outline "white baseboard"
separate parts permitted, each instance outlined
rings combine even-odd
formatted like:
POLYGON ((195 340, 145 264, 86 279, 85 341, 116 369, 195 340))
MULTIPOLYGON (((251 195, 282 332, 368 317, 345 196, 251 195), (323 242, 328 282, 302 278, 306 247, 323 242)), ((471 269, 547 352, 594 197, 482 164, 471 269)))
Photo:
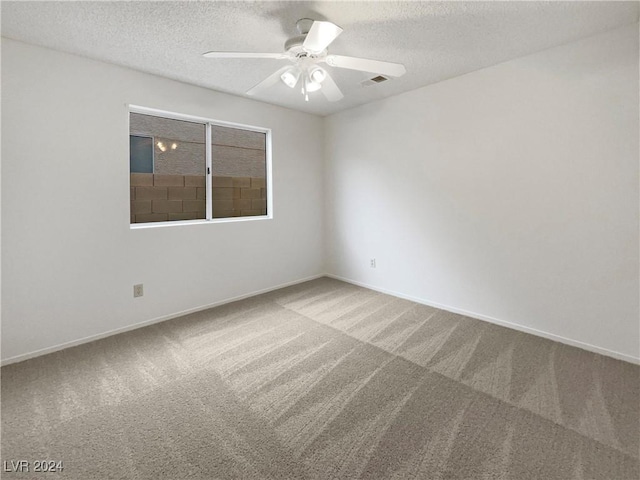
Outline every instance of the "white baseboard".
POLYGON ((400 293, 336 275, 327 273, 312 276, 223 300, 137 323, 116 329, 49 347, 3 359, 0 363, 3 366, 19 362, 111 336, 165 321, 182 316, 251 297, 272 291, 319 278, 325 276, 383 293, 433 307, 513 329, 607 356, 635 364, 640 364, 640 358, 607 349, 507 321, 502 320, 481 314, 400 293))
POLYGON ((579 348, 596 353, 635 364, 640 364, 640 358, 607 349, 540 330, 481 314, 423 299, 414 297, 361 282, 332 274, 326 274, 326 276, 332 278, 369 289, 429 306, 488 322, 548 339, 579 348))
POLYGON ((251 297, 308 281, 313 280, 325 276, 324 274, 316 275, 245 294, 171 314, 144 321, 98 334, 67 342, 62 343, 57 345, 3 359, 0 363, 3 366, 19 362, 65 349, 94 341, 111 336, 165 321, 182 316, 251 297))

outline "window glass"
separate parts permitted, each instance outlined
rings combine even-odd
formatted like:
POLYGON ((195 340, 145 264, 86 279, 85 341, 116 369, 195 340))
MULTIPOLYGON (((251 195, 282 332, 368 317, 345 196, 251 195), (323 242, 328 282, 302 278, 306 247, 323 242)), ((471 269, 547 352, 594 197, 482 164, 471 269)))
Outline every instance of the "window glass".
POLYGON ((223 126, 212 125, 211 137, 212 141, 212 194, 213 218, 267 215, 266 177, 266 133, 223 126))
POLYGON ((131 223, 141 223, 201 219, 206 219, 206 125, 204 124, 135 113, 130 113, 130 130, 131 158, 130 167, 131 223), (149 139, 152 139, 152 155, 149 155, 149 139), (151 160, 151 168, 149 168, 149 156, 151 160))

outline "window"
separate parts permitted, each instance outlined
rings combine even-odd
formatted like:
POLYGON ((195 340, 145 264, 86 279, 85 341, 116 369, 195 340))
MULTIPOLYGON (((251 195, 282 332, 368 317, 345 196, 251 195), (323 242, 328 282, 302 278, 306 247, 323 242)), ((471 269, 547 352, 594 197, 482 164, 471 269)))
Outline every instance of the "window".
POLYGON ((224 219, 243 217, 264 217, 270 214, 268 196, 269 161, 270 153, 270 130, 231 124, 136 107, 130 107, 130 166, 131 224, 184 221, 224 219))

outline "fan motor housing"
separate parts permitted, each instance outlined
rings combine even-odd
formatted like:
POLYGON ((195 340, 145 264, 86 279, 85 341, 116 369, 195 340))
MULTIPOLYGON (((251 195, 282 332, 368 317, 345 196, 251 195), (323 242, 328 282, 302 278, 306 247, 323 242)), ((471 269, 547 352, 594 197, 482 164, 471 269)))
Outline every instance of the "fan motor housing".
POLYGON ((296 27, 298 31, 301 35, 306 35, 310 30, 314 22, 314 20, 309 18, 301 18, 303 19, 299 19, 296 23, 296 27))
POLYGON ((305 35, 301 35, 293 37, 287 40, 284 45, 284 49, 288 52, 297 47, 301 50, 305 39, 306 39, 306 33, 305 35))

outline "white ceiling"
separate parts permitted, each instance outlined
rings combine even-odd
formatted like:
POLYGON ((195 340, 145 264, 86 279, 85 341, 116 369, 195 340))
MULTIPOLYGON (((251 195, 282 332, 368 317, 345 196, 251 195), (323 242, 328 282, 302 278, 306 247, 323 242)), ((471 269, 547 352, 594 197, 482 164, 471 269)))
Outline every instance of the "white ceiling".
POLYGON ((18 2, 2 1, 2 36, 125 66, 216 90, 240 95, 285 64, 288 60, 250 59, 206 59, 200 55, 207 51, 281 52, 286 39, 296 34, 295 23, 300 18, 307 17, 318 20, 330 20, 345 29, 329 48, 330 53, 403 63, 407 70, 406 76, 377 85, 364 87, 359 83, 375 75, 326 67, 346 96, 340 102, 330 103, 318 92, 311 94, 307 104, 300 94, 280 82, 257 98, 266 102, 316 114, 324 115, 430 84, 528 54, 638 21, 639 2, 629 2, 363 2, 145 2, 18 2))

